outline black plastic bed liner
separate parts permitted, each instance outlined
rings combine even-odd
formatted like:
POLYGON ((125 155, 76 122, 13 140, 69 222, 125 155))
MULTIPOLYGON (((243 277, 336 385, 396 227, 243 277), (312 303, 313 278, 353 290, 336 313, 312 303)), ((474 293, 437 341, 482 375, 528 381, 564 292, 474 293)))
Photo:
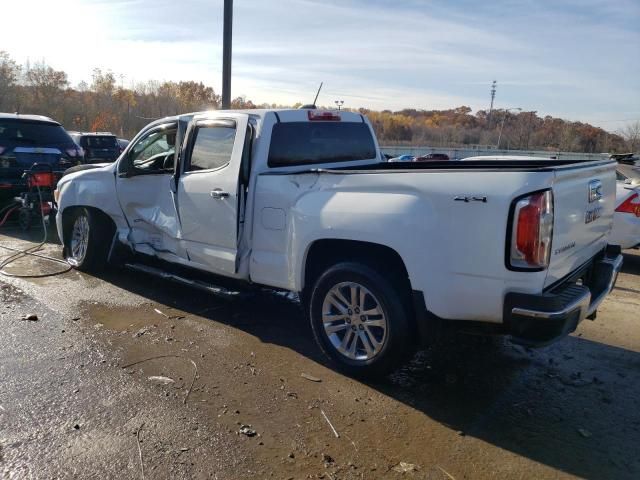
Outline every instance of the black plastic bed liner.
POLYGON ((294 170, 288 171, 272 170, 261 173, 261 175, 297 175, 307 173, 347 174, 364 173, 376 174, 377 173, 417 171, 430 172, 479 171, 490 171, 499 172, 504 171, 519 172, 526 171, 547 172, 562 168, 563 170, 572 169, 590 168, 617 163, 613 160, 588 160, 574 159, 552 160, 528 160, 480 160, 458 161, 454 160, 446 161, 420 162, 379 162, 355 166, 341 166, 330 168, 324 168, 310 165, 307 170, 294 170))
POLYGON ((319 169, 326 172, 365 171, 424 170, 494 170, 527 171, 531 170, 542 171, 547 171, 562 167, 571 166, 575 168, 583 168, 616 163, 612 160, 586 160, 574 159, 552 160, 528 160, 480 160, 458 161, 453 160, 447 161, 419 162, 382 162, 354 167, 350 166, 327 169, 319 169))

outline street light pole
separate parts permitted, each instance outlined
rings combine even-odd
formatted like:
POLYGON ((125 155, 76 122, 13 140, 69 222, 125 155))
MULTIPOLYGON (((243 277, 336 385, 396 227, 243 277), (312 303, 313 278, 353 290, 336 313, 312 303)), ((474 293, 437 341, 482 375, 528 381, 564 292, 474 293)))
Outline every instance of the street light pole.
POLYGON ((231 71, 232 49, 232 35, 233 13, 233 0, 224 0, 223 39, 223 56, 222 89, 222 109, 229 109, 231 105, 231 71))
POLYGON ((337 100, 334 102, 337 106, 339 111, 341 110, 341 108, 344 104, 344 100, 337 100))
POLYGON ((509 111, 513 110, 522 111, 522 109, 518 107, 514 107, 516 108, 510 108, 506 109, 501 122, 501 127, 499 133, 498 141, 497 142, 496 149, 500 149, 500 143, 504 125, 505 121, 506 118, 509 112, 509 111))

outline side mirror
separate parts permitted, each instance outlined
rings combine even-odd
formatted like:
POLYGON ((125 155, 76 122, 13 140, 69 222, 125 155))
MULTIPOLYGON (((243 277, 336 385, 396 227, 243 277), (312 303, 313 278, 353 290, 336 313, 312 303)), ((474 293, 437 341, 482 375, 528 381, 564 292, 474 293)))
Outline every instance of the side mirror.
POLYGON ((130 162, 131 150, 127 155, 122 157, 119 161, 118 168, 118 178, 128 178, 134 176, 135 174, 132 162, 130 162))

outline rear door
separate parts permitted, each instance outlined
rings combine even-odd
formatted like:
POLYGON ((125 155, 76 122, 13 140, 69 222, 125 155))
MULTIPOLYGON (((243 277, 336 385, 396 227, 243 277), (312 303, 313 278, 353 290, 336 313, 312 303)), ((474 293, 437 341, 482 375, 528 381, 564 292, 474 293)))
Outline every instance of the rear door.
POLYGON ((551 284, 567 275, 591 259, 595 254, 606 246, 608 236, 612 227, 616 193, 615 162, 589 162, 584 164, 576 163, 556 169, 553 183, 554 205, 554 226, 551 256, 546 285, 551 284))
POLYGON ((187 134, 185 151, 181 163, 181 172, 178 183, 178 205, 181 224, 183 243, 188 260, 207 270, 228 276, 236 276, 236 261, 238 250, 239 207, 242 197, 239 187, 239 176, 243 158, 243 148, 248 129, 248 114, 217 112, 197 116, 191 121, 187 134))

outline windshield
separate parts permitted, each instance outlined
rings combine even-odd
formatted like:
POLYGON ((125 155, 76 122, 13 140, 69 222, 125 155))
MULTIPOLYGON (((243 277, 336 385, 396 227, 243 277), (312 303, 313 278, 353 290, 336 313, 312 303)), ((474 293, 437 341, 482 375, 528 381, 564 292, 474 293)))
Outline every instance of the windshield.
POLYGON ((55 124, 35 121, 13 120, 0 120, 0 145, 3 142, 20 145, 29 146, 37 145, 41 146, 67 144, 73 143, 68 134, 62 126, 55 124))

